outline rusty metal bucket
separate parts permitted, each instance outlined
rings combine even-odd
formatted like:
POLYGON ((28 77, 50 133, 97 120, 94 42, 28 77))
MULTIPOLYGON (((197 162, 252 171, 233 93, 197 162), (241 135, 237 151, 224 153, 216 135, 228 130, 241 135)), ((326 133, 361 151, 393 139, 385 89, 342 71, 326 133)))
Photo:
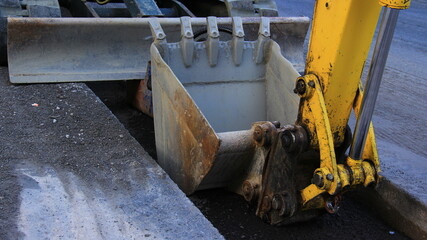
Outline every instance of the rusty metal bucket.
POLYGON ((258 38, 254 41, 245 41, 241 18, 233 18, 233 38, 229 41, 219 41, 216 18, 207 18, 207 40, 200 42, 194 41, 190 17, 181 19, 181 38, 179 42, 167 43, 165 35, 160 26, 154 20, 152 27, 156 39, 151 48, 152 79, 155 131, 158 162, 185 193, 190 194, 197 190, 220 187, 227 187, 251 200, 253 192, 242 190, 260 186, 266 153, 257 148, 263 144, 258 129, 279 128, 280 122, 293 125, 297 116, 299 98, 293 91, 295 80, 299 75, 291 63, 282 56, 279 45, 270 38, 270 23, 268 18, 263 18, 259 25, 258 38))

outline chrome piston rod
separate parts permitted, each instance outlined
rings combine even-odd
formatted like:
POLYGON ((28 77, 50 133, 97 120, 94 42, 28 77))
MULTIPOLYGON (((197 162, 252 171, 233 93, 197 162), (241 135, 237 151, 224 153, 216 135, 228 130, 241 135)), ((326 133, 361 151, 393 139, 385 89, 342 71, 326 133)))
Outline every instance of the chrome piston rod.
POLYGON ((357 120, 353 139, 350 152, 350 158, 357 160, 361 160, 368 132, 380 86, 381 81, 385 66, 398 17, 399 10, 385 7, 383 13, 378 34, 368 75, 361 107, 359 116, 357 120))

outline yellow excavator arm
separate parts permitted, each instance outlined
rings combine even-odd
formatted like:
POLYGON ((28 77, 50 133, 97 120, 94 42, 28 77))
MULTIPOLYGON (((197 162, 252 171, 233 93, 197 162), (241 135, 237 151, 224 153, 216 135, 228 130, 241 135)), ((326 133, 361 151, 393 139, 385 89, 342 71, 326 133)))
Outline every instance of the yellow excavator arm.
POLYGON ((326 191, 330 195, 336 195, 346 188, 357 185, 369 186, 378 182, 380 168, 371 118, 374 106, 398 14, 398 9, 405 9, 409 7, 410 1, 382 1, 377 2, 368 0, 340 1, 320 0, 316 2, 309 48, 304 76, 297 79, 295 91, 300 95, 301 99, 297 124, 304 126, 310 139, 310 147, 320 151, 320 167, 315 170, 312 183, 301 191, 301 197, 304 204, 326 191), (377 40, 368 75, 365 96, 362 88, 361 77, 363 69, 375 31, 377 21, 380 15, 381 5, 385 6, 377 40), (347 126, 352 108, 358 121, 357 122, 348 158, 338 165, 335 149, 350 143, 346 136, 347 126))

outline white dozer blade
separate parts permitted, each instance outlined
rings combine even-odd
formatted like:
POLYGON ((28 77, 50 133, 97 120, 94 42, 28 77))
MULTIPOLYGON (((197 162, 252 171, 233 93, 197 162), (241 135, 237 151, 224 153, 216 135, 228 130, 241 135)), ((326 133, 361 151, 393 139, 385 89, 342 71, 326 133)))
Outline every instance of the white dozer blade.
MULTIPOLYGON (((144 78, 147 64, 150 58, 150 46, 153 41, 152 32, 149 23, 153 18, 8 18, 7 45, 10 82, 15 83, 34 83, 127 80, 140 79, 144 78)), ((302 71, 304 67, 303 50, 303 44, 309 25, 309 19, 305 17, 274 17, 270 19, 271 25, 271 38, 280 45, 283 56, 287 58, 298 71, 302 71)), ((167 37, 168 41, 178 41, 181 37, 181 18, 157 18, 167 37)), ((257 40, 260 18, 249 18, 242 18, 245 35, 245 40, 257 40)), ((204 33, 199 35, 201 39, 206 33, 207 18, 191 18, 191 24, 195 32, 204 33)), ((217 18, 221 38, 231 35, 227 29, 231 29, 233 18, 217 18)))

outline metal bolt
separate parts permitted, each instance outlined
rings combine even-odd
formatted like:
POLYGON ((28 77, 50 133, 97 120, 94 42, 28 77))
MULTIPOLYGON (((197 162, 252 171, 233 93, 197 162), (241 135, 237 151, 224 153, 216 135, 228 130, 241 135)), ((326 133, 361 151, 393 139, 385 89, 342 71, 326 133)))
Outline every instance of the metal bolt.
POLYGON ((305 93, 306 89, 306 85, 303 79, 301 79, 297 81, 296 88, 294 89, 294 93, 296 93, 300 95, 303 95, 305 93))
POLYGON ((256 187, 249 181, 244 181, 242 187, 243 197, 244 195, 245 200, 249 202, 250 201, 252 200, 255 194, 254 188, 256 187))
POLYGON ((270 146, 271 142, 272 132, 275 131, 271 125, 271 123, 264 123, 260 125, 258 125, 256 126, 253 131, 253 139, 261 146, 266 147, 270 146))
POLYGON ((281 139, 282 141, 282 146, 285 148, 289 148, 291 146, 292 142, 293 142, 291 136, 290 138, 287 134, 283 134, 281 139))
POLYGON ((261 142, 263 137, 262 134, 263 136, 262 130, 257 128, 257 129, 254 130, 253 136, 255 141, 260 142, 261 142))
POLYGON ((272 199, 271 204, 271 205, 273 209, 278 211, 279 216, 289 216, 291 213, 291 209, 289 205, 289 203, 286 199, 290 200, 289 199, 289 195, 286 193, 282 193, 278 194, 275 194, 272 199))
POLYGON ((315 173, 313 176, 312 181, 311 179, 312 184, 314 184, 318 187, 320 188, 324 186, 324 180, 322 175, 320 174, 322 173, 315 173))
POLYGON ((307 146, 308 142, 307 134, 303 127, 296 125, 288 125, 283 127, 284 131, 281 135, 282 146, 286 152, 291 153, 296 152, 300 152, 305 150, 307 146))
POLYGON ((312 80, 308 82, 308 85, 313 88, 315 87, 315 85, 314 80, 313 82, 312 80))
POLYGON ((332 181, 334 180, 334 176, 331 174, 327 174, 327 177, 326 175, 327 180, 332 181))
POLYGON ((276 128, 280 128, 281 123, 278 121, 273 121, 272 123, 276 128))
POLYGON ((280 210, 282 208, 283 204, 283 199, 280 195, 276 194, 275 196, 274 194, 271 204, 272 204, 272 208, 276 210, 280 210))

